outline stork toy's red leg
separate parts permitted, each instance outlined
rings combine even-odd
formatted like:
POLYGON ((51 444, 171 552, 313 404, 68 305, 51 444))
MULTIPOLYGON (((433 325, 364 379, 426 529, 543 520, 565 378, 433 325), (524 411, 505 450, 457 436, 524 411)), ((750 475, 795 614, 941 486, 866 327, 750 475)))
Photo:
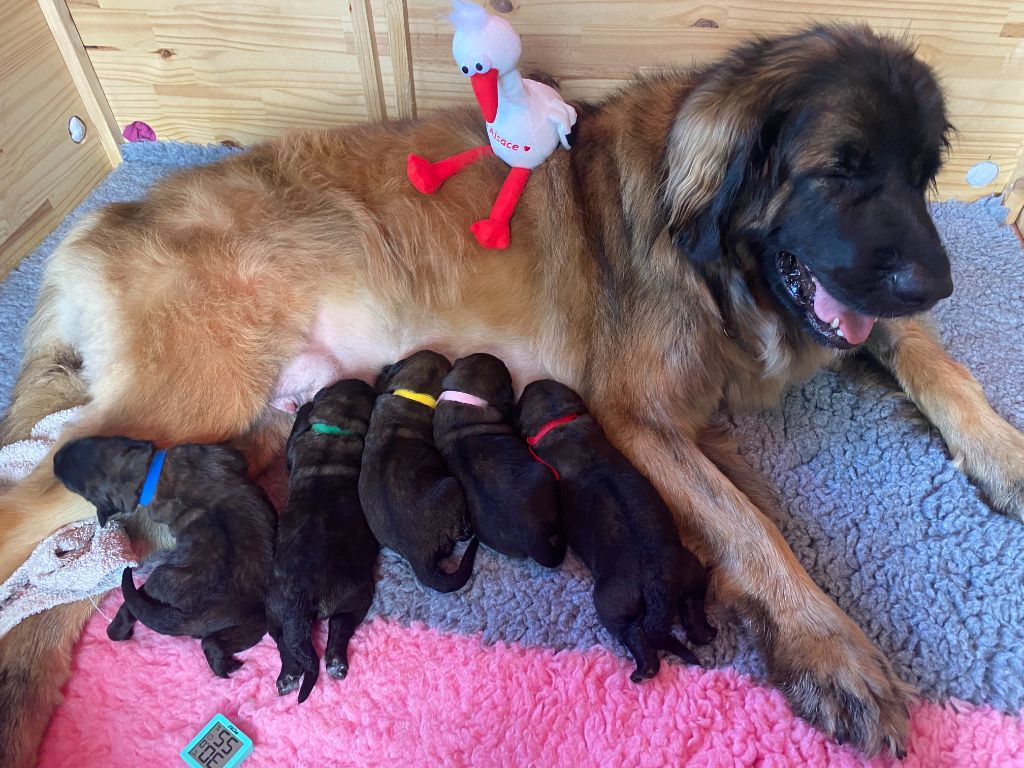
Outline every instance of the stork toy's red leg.
POLYGON ((436 162, 431 162, 418 155, 410 154, 407 159, 407 176, 416 189, 424 194, 431 194, 437 190, 445 180, 482 157, 494 153, 489 144, 471 149, 436 162))
POLYGON ((501 250, 507 248, 510 242, 510 230, 509 223, 527 181, 530 169, 512 167, 492 207, 489 217, 474 223, 470 228, 479 244, 486 248, 501 250))

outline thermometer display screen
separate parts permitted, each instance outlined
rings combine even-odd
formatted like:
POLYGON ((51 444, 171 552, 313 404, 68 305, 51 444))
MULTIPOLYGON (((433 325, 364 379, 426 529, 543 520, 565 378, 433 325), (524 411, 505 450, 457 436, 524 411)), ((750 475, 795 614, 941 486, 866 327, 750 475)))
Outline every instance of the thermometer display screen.
POLYGON ((180 753, 183 760, 192 768, 235 768, 252 753, 252 741, 223 715, 218 713, 180 753))
POLYGON ((220 723, 216 723, 188 753, 195 761, 205 768, 224 768, 230 759, 242 749, 243 745, 239 739, 220 723))

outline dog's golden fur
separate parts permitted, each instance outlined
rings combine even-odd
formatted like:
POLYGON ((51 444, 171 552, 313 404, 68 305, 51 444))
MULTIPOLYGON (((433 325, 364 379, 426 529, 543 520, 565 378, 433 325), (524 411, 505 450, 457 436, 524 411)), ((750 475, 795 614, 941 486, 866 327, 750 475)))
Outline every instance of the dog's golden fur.
MULTIPOLYGON (((671 228, 685 224, 715 197, 725 165, 750 137, 750 117, 766 109, 780 81, 830 55, 830 35, 876 39, 864 28, 819 31, 789 54, 642 81, 602 105, 581 108, 577 148, 556 154, 532 174, 513 221, 512 247, 500 253, 478 250, 467 231, 501 184, 504 168, 493 157, 451 179, 436 196, 421 197, 405 179, 405 156, 412 151, 434 159, 485 142, 480 117, 467 110, 447 111, 413 122, 287 136, 208 167, 185 171, 158 184, 143 202, 113 205, 91 216, 70 235, 48 263, 39 305, 27 338, 25 364, 1 436, 17 440, 43 415, 88 400, 81 424, 65 435, 120 434, 170 443, 234 440, 246 450, 255 472, 281 449, 289 421, 268 407, 278 373, 313 336, 339 356, 346 376, 372 377, 381 365, 427 346, 453 357, 484 350, 505 359, 520 385, 543 375, 565 382, 583 395, 615 444, 651 479, 674 511, 683 536, 713 562, 717 597, 734 604, 765 650, 769 672, 800 714, 834 736, 871 752, 903 749, 909 691, 856 625, 811 581, 767 517, 742 490, 752 486, 721 449, 704 454, 697 443, 721 400, 738 407, 776 403, 783 389, 832 361, 834 354, 786 326, 776 310, 731 284, 719 298, 679 251, 671 228)), ((946 356, 932 335, 913 319, 881 322, 868 345, 946 438, 962 465, 1002 510, 1020 516, 1024 483, 1024 438, 993 413, 973 378, 946 356)), ((29 765, 67 669, 70 647, 86 614, 76 605, 28 622, 0 641, 0 737, 10 765, 29 765)), ((0 499, 0 579, 9 575, 42 536, 92 511, 54 481, 48 461, 34 475, 0 499)))

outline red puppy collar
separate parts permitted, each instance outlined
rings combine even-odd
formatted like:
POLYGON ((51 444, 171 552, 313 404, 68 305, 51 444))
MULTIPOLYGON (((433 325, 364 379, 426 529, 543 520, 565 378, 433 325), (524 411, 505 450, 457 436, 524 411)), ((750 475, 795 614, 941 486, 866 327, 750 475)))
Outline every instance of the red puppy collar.
POLYGON ((545 437, 549 432, 557 427, 570 422, 578 418, 579 414, 572 414, 549 421, 539 429, 535 435, 526 438, 530 454, 535 460, 549 468, 556 480, 560 480, 560 476, 557 470, 551 465, 545 461, 533 450, 533 446, 545 437))

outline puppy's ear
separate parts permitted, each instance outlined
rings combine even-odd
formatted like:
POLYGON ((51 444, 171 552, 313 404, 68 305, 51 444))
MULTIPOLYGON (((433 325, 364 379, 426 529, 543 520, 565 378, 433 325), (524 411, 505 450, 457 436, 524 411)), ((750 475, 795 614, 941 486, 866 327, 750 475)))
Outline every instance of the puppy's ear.
POLYGON ((512 384, 511 377, 501 382, 495 401, 490 403, 503 413, 509 413, 514 409, 515 401, 514 390, 512 384))
POLYGON ((295 446, 298 438, 310 430, 311 426, 311 417, 314 406, 313 402, 308 402, 301 407, 297 413, 295 421, 287 442, 286 455, 286 465, 289 472, 291 471, 293 463, 295 446))
POLYGON ((383 366, 377 378, 375 386, 376 392, 379 394, 386 392, 390 389, 390 383, 395 376, 401 371, 405 364, 404 360, 383 366))
POLYGON ((88 437, 73 441, 62 447, 54 456, 54 473, 68 489, 84 497, 96 507, 98 520, 101 526, 106 524, 110 517, 132 511, 136 508, 152 448, 148 443, 119 437, 111 438, 88 437))

